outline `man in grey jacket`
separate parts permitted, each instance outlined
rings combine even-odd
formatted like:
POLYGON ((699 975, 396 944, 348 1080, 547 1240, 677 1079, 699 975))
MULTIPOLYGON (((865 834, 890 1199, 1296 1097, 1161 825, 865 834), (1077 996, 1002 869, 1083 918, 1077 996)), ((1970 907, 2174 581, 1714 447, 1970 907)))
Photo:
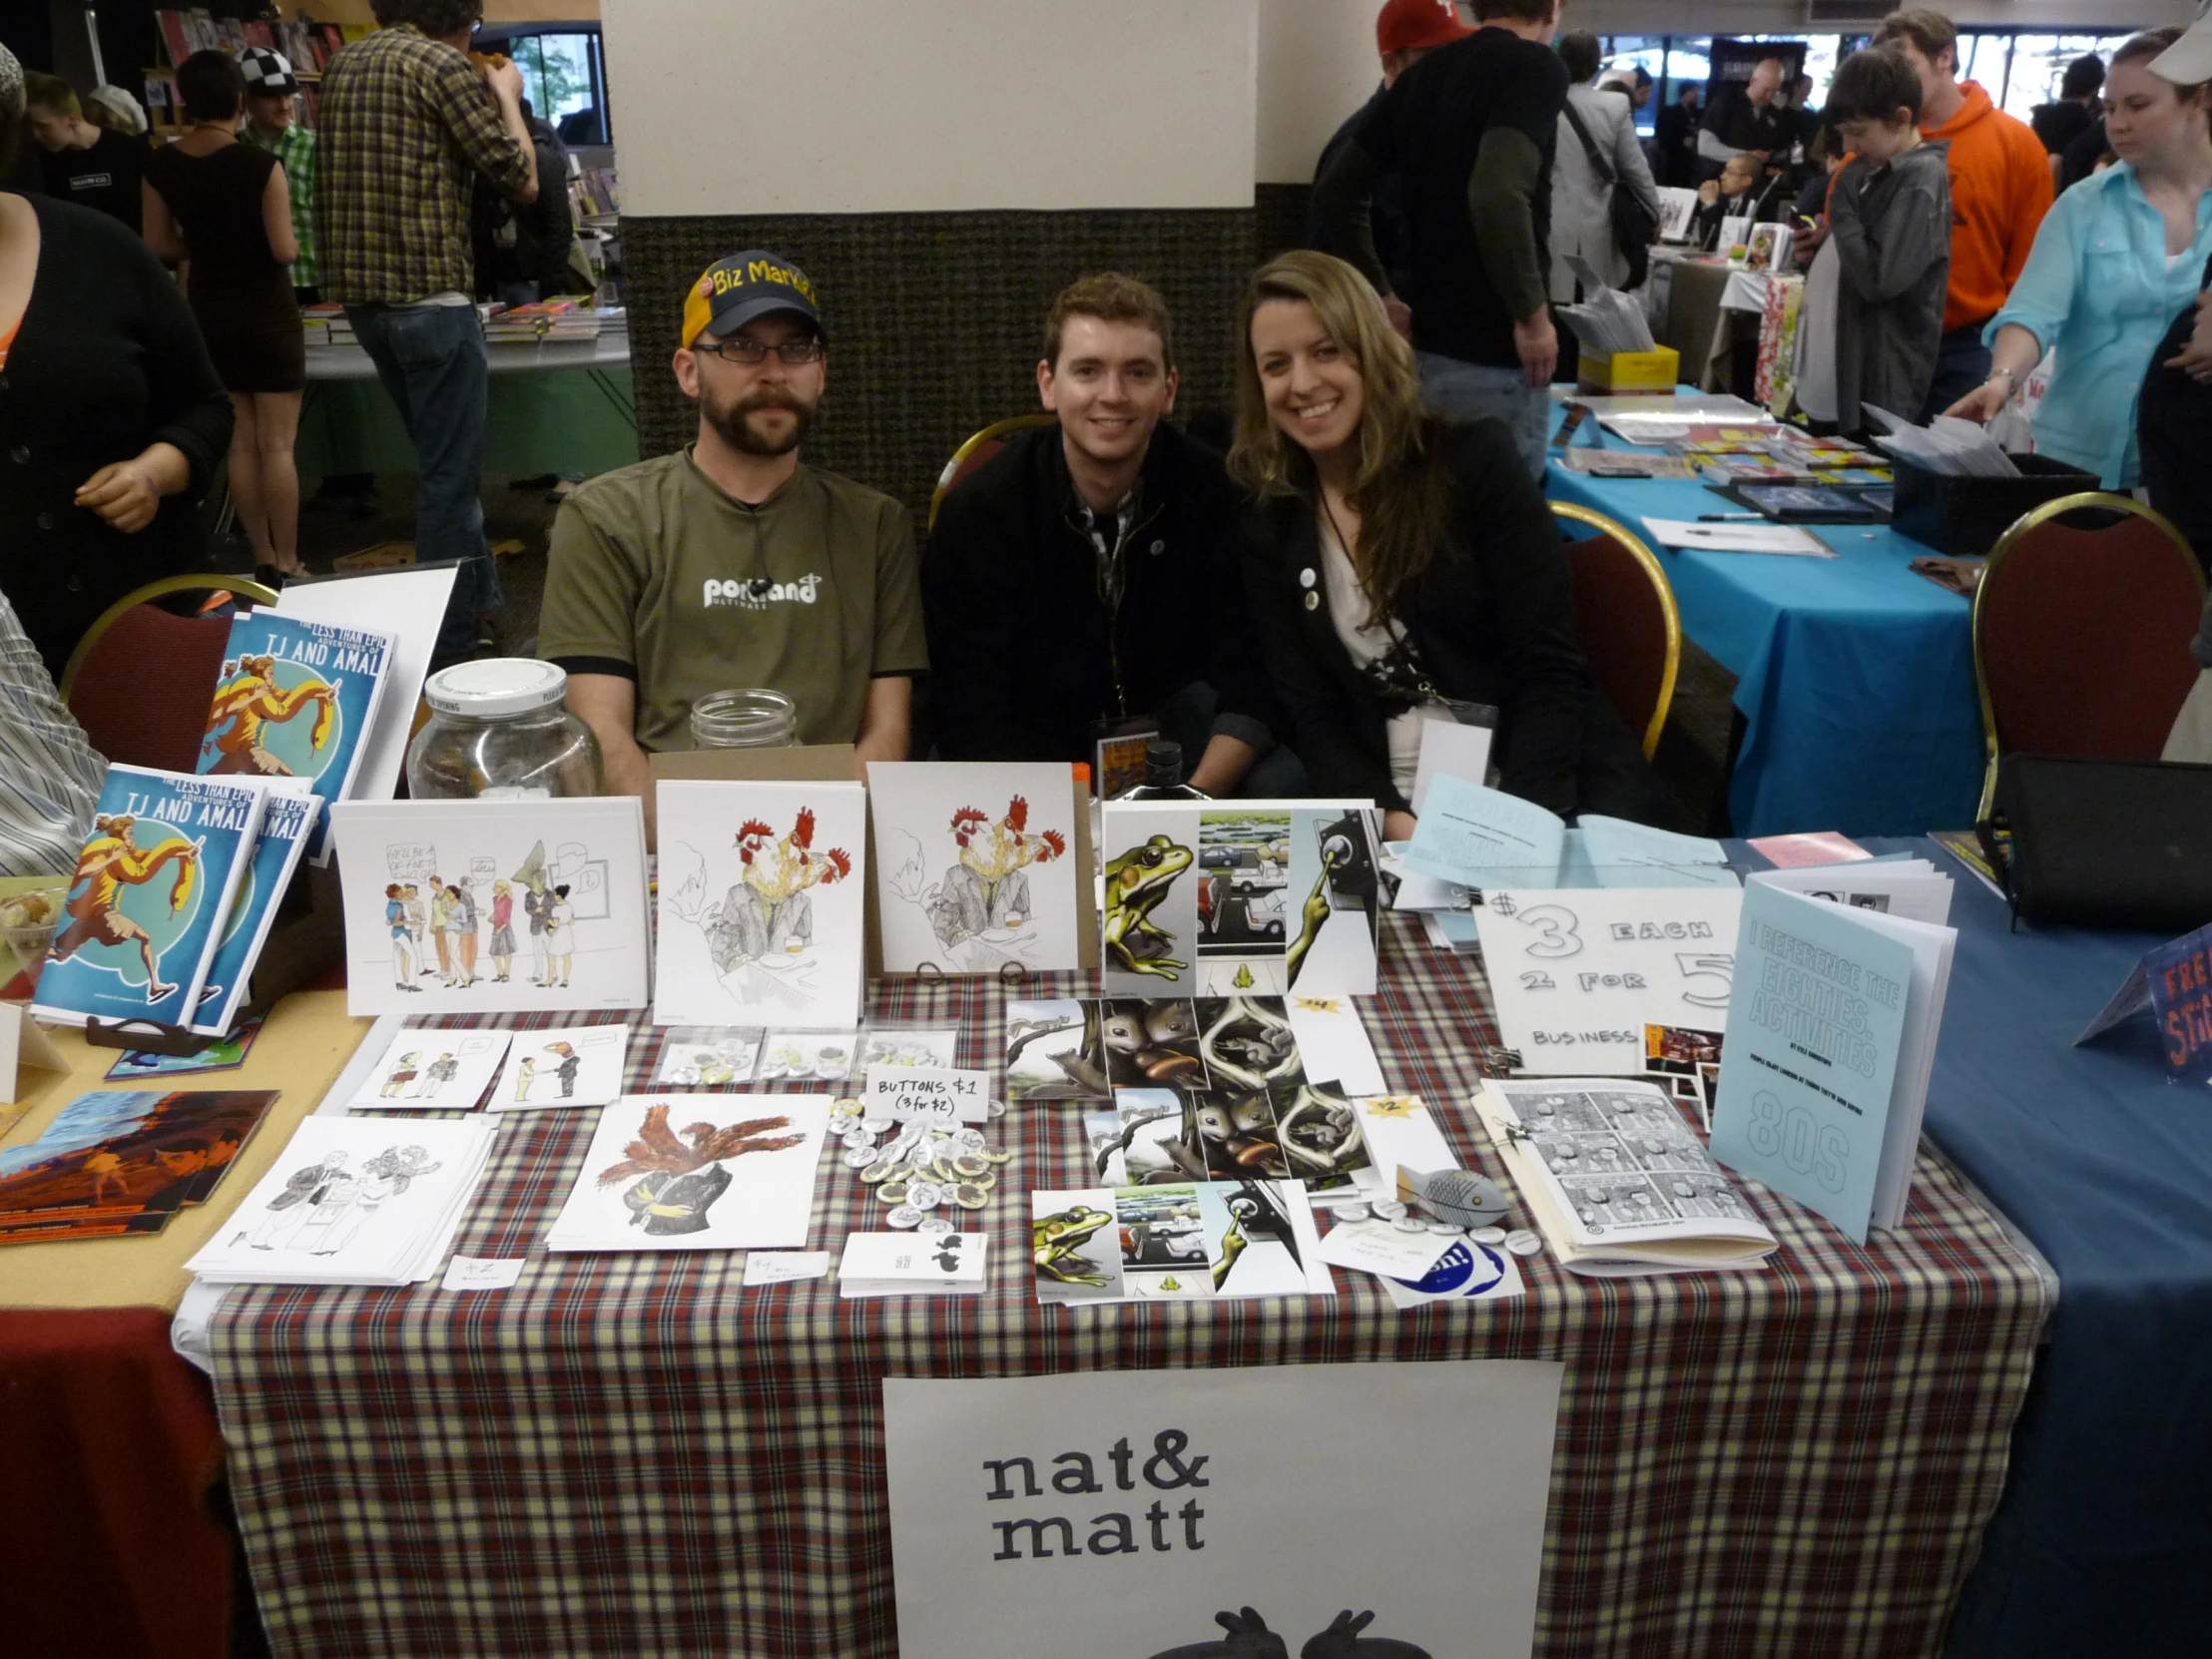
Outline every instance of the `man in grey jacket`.
POLYGON ((1833 255, 1837 268, 1834 352, 1837 426, 1849 436, 1865 431, 1869 404, 1910 417, 1927 399, 1941 335, 1948 273, 1951 218, 1944 143, 1925 141, 1919 131, 1920 80, 1912 65, 1894 50, 1878 49, 1855 54, 1839 67, 1829 96, 1829 125, 1854 157, 1837 175, 1829 200, 1830 237, 1816 263, 1833 255))

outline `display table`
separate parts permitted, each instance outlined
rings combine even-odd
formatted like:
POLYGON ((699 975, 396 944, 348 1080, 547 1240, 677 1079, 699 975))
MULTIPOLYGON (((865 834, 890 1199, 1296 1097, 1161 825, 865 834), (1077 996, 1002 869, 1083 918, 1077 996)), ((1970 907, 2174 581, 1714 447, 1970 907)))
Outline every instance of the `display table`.
MULTIPOLYGON (((594 474, 638 461, 637 424, 627 331, 616 329, 593 340, 492 343, 486 346, 490 372, 482 468, 487 475, 594 474)), ((416 457, 396 408, 382 386, 365 351, 351 344, 310 347, 306 355, 308 381, 295 452, 297 470, 307 478, 350 472, 414 472, 416 457)))
POLYGON ((1960 931, 1926 1126, 2060 1273, 2064 1291, 2013 1449, 2013 1472, 1947 1648, 1953 1659, 2057 1659, 2061 1656, 2204 1653, 2212 1628, 2212 1513, 2205 1501, 2212 1465, 2212 1101, 2203 1087, 2166 1083, 2147 1015, 2087 1048, 2070 1046, 2154 937, 2008 925, 2003 903, 1962 874, 1951 914, 1960 931))
MULTIPOLYGON (((1969 601, 1910 571, 1910 561, 1932 550, 1885 527, 1810 526, 1839 553, 1833 558, 1672 551, 1653 545, 1673 587, 1685 633, 1739 679, 1734 701, 1746 724, 1729 794, 1733 829, 1745 836, 1833 829, 1852 834, 1911 834, 1971 826, 1984 759, 1972 665, 1969 601)), ((1703 513, 1744 510, 1696 481, 1593 478, 1552 463, 1547 470, 1547 495, 1607 513, 1649 542, 1644 516, 1696 520, 1703 513)))
MULTIPOLYGON (((1789 1204, 1751 1191, 1784 1246, 1764 1271, 1612 1283, 1572 1278, 1546 1257, 1525 1261, 1526 1298, 1396 1313, 1365 1277, 1341 1274, 1335 1299, 1073 1309, 1037 1307, 1029 1281, 1028 1190, 1077 1184, 1085 1164, 1076 1104, 1018 1105, 991 1138, 1018 1153, 976 1224, 990 1233, 990 1290, 981 1298, 841 1303, 830 1282, 741 1291, 742 1258, 727 1255, 547 1257, 540 1242, 580 1168, 595 1112, 510 1115, 455 1249, 476 1257, 530 1259, 511 1291, 240 1289, 224 1300, 208 1333, 242 1524, 272 1642, 280 1656, 539 1652, 886 1656, 896 1653, 879 1386, 884 1376, 985 1377, 1096 1370, 1530 1357, 1566 1362, 1535 1652, 1542 1655, 1931 1655, 2001 1484, 2008 1441, 2055 1286, 1937 1155, 1923 1152, 1907 1228, 1863 1251, 1789 1204)), ((1465 1158, 1496 1167, 1463 1104, 1488 1035, 1475 977, 1388 916, 1382 993, 1363 1007, 1386 1077, 1432 1103, 1465 1158)), ((1005 989, 993 982, 899 980, 879 988, 876 1016, 960 1025, 962 1064, 998 1069, 1005 989)), ((810 1244, 828 1250, 881 1213, 833 1153, 825 1157, 810 1244)), ((633 1087, 655 1070, 661 1035, 639 1017, 630 1055, 633 1087)), ((1284 1423, 1285 1454, 1328 1423, 1284 1423)), ((1327 1493, 1285 1525, 1327 1525, 1327 1493)), ((1079 994, 1065 975, 1032 994, 1079 994)))
POLYGON ((0 1143, 19 1146, 35 1138, 68 1101, 95 1087, 279 1089, 283 1092, 207 1205, 181 1212, 160 1236, 8 1246, 0 1251, 0 1602, 8 1611, 0 1652, 25 1655, 100 1654, 105 1659, 222 1659, 229 1650, 231 1568, 228 1532, 209 1506, 223 1452, 206 1381, 172 1352, 169 1319, 189 1281, 182 1264, 208 1240, 268 1167, 347 1059, 368 1022, 347 1019, 342 995, 316 992, 280 1002, 240 1069, 132 1085, 104 1083, 116 1051, 90 1048, 75 1030, 53 1033, 70 1072, 26 1071, 28 1114, 0 1143))

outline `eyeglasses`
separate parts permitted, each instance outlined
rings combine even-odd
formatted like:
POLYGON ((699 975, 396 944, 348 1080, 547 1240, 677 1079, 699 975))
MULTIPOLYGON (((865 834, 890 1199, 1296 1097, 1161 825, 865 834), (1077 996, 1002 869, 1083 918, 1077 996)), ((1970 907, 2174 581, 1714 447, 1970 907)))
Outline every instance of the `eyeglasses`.
POLYGON ((817 338, 809 337, 788 339, 773 346, 739 334, 718 342, 697 341, 691 348, 696 351, 716 354, 731 362, 750 366, 762 364, 772 350, 786 366, 799 366, 820 361, 827 351, 824 342, 817 338))

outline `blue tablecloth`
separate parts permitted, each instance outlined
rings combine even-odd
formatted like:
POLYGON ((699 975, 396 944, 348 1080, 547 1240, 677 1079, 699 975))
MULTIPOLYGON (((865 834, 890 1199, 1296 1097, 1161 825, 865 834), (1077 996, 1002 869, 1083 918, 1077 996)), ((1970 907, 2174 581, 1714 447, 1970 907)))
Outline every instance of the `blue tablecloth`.
MULTIPOLYGON (((1734 701, 1748 723, 1729 794, 1733 829, 1745 836, 1831 829, 1854 834, 1910 834, 1970 826, 1981 780, 1982 748, 1972 669, 1968 602, 1909 570, 1909 561, 1931 550, 1886 528, 1871 533, 1857 526, 1816 526, 1813 531, 1840 552, 1837 559, 1657 551, 1673 585, 1686 634, 1740 679, 1734 701)), ((1702 513, 1743 510, 1700 484, 1686 481, 1597 479, 1550 465, 1546 493, 1617 517, 1648 542, 1643 516, 1694 520, 1702 513)))
POLYGON ((1958 875, 1952 918, 1960 933, 1927 1111, 1926 1130, 2055 1267, 2062 1285, 2056 1313, 2015 1438, 2007 1486, 1950 1630, 1946 1659, 2052 1659, 2212 1653, 2212 1089, 2166 1083, 2148 1016, 2083 1049, 2070 1045, 2156 937, 2054 928, 2007 931, 2004 904, 1926 842, 1910 843, 1958 875))

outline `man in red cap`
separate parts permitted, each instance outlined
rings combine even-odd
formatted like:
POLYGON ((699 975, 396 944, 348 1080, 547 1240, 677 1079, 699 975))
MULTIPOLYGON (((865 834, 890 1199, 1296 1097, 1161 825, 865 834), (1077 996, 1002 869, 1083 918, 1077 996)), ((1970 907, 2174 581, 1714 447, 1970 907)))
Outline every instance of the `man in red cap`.
MULTIPOLYGON (((1368 103, 1347 120, 1325 146, 1316 170, 1317 182, 1401 74, 1429 51, 1471 33, 1453 0, 1385 0, 1377 16, 1377 42, 1383 82, 1368 103)), ((1376 248, 1395 289, 1402 297, 1410 286, 1409 238, 1404 225, 1400 176, 1391 174, 1378 180, 1370 214, 1376 248)), ((1324 248, 1319 223, 1310 211, 1306 240, 1309 247, 1324 248)))

